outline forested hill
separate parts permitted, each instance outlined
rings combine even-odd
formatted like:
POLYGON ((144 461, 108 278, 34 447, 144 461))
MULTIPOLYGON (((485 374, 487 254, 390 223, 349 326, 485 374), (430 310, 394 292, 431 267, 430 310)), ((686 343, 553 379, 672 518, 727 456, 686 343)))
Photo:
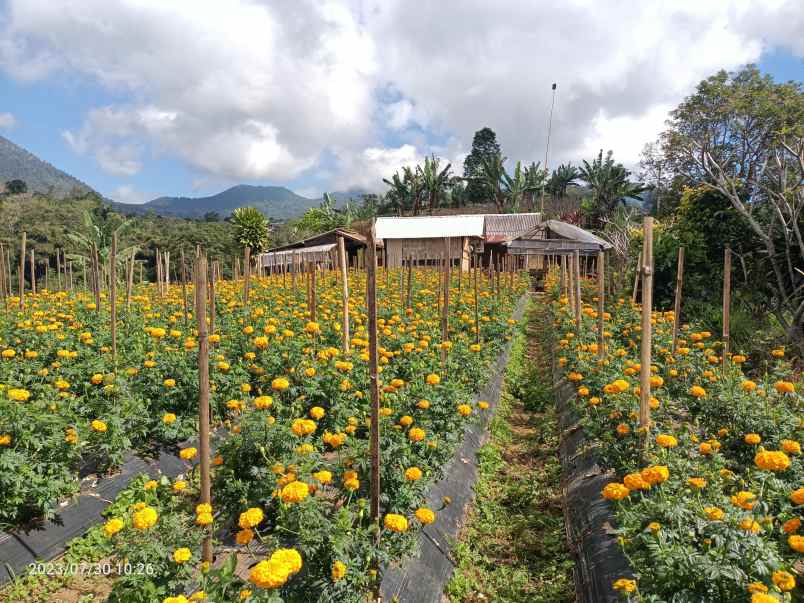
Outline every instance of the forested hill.
POLYGON ((92 191, 91 187, 32 154, 0 135, 0 190, 3 183, 13 180, 21 180, 25 182, 29 191, 45 194, 53 198, 62 199, 66 197, 83 195, 92 191))

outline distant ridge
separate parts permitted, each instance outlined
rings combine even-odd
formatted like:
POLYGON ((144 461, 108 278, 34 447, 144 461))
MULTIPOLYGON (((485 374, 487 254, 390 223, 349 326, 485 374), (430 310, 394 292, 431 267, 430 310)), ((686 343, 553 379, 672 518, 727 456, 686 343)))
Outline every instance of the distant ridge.
POLYGON ((0 135, 0 190, 5 182, 16 179, 22 180, 27 184, 29 192, 35 192, 48 195, 57 199, 94 192, 92 188, 79 180, 37 157, 4 137, 0 135))
MULTIPOLYGON (((134 204, 112 203, 114 210, 127 214, 142 214, 152 212, 159 215, 189 218, 201 218, 206 214, 215 212, 222 218, 229 216, 235 209, 246 205, 255 207, 268 216, 278 220, 285 220, 299 216, 307 210, 320 204, 322 199, 312 199, 299 195, 284 187, 278 186, 258 186, 241 184, 232 187, 214 195, 202 197, 160 197, 144 204, 134 204)), ((364 193, 355 191, 333 193, 338 205, 342 206, 351 197, 357 199, 364 193)))

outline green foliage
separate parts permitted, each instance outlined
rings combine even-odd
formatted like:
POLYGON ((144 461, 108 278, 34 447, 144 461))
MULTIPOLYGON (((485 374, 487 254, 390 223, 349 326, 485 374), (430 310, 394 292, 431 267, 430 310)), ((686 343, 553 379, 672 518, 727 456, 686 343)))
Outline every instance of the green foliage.
POLYGON ((565 164, 561 164, 557 169, 553 170, 552 174, 547 183, 547 190, 552 196, 559 197, 565 197, 569 186, 578 184, 575 181, 580 177, 580 173, 577 168, 570 163, 565 164))
POLYGON ((502 154, 494 131, 487 126, 475 132, 473 139, 472 149, 465 159, 463 175, 468 184, 466 193, 468 202, 472 204, 485 203, 492 199, 493 190, 488 187, 486 182, 483 178, 484 162, 494 156, 502 154))
POLYGON ((18 179, 14 179, 6 182, 5 185, 6 192, 10 194, 22 194, 27 192, 28 188, 26 182, 22 180, 18 179))
POLYGON ((640 184, 631 182, 629 178, 631 174, 621 163, 616 163, 613 158, 613 151, 609 150, 604 159, 602 148, 598 156, 590 162, 584 160, 578 176, 587 183, 592 192, 591 218, 593 225, 598 226, 602 225, 603 219, 611 215, 617 205, 629 198, 637 198, 646 188, 640 184))
POLYGON ((241 207, 234 210, 232 217, 232 221, 236 229, 236 237, 238 242, 243 247, 250 247, 253 254, 259 253, 266 249, 269 243, 268 232, 269 225, 267 219, 260 211, 253 207, 241 207))

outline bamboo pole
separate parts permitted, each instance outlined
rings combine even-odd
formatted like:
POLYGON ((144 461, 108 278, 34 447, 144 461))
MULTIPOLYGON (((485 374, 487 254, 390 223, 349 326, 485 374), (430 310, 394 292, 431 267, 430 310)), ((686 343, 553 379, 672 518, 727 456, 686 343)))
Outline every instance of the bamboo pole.
POLYGON ((574 252, 574 264, 573 268, 575 276, 575 316, 577 335, 580 336, 581 332, 582 313, 581 310, 582 306, 581 289, 580 266, 580 252, 576 249, 574 252))
MULTIPOLYGON (((379 409, 380 403, 378 369, 377 301, 376 288, 376 275, 377 267, 375 237, 375 226, 373 223, 368 237, 366 275, 369 351, 370 396, 371 402, 370 435, 371 478, 370 483, 370 518, 376 529, 375 536, 375 546, 379 545, 380 533, 379 517, 380 513, 380 436, 379 409)), ((375 580, 374 592, 375 598, 378 593, 379 582, 375 580)), ((373 566, 377 567, 377 560, 373 560, 373 566)))
POLYGON ((46 260, 44 263, 44 289, 49 291, 50 290, 49 285, 49 256, 46 255, 46 260))
POLYGON ((295 298, 296 288, 296 271, 297 255, 294 250, 291 254, 291 262, 290 266, 291 274, 291 283, 295 298))
POLYGON ((672 345, 671 350, 673 355, 675 354, 677 347, 678 335, 678 331, 680 324, 682 295, 683 283, 684 267, 685 251, 684 247, 679 247, 678 253, 677 268, 674 302, 674 314, 672 334, 672 345))
POLYGON ((405 307, 409 309, 412 307, 412 285, 413 273, 412 262, 413 264, 412 256, 408 256, 407 273, 406 300, 405 307))
MULTIPOLYGON (((210 457, 210 417, 209 394, 210 385, 209 374, 209 343, 207 331, 206 313, 207 279, 207 260, 203 253, 196 259, 195 268, 195 295, 199 350, 198 355, 199 391, 199 444, 200 466, 200 504, 211 504, 210 457)), ((202 545, 202 561, 211 562, 213 557, 211 535, 208 531, 202 545)))
POLYGON ((111 331, 112 353, 113 362, 116 369, 117 361, 117 302, 116 298, 117 290, 117 277, 116 264, 117 242, 117 232, 115 231, 112 235, 111 247, 109 261, 110 289, 110 321, 111 331))
POLYGON ((186 293, 186 272, 185 255, 183 247, 180 250, 180 269, 181 287, 183 310, 183 322, 186 328, 188 321, 187 315, 188 313, 188 305, 186 293))
MULTIPOLYGON (((449 317, 451 274, 450 276, 450 265, 451 261, 450 256, 451 251, 450 238, 444 237, 445 259, 443 270, 444 295, 441 320, 441 339, 443 344, 449 341, 449 325, 448 321, 449 317)), ((442 345, 441 350, 441 361, 443 367, 446 361, 447 352, 446 348, 442 345)))
MULTIPOLYGON (((635 274, 632 296, 632 303, 636 303, 637 298, 637 294, 640 282, 640 277, 642 262, 643 252, 640 252, 638 256, 635 274)), ((644 243, 643 248, 644 250, 644 243)))
POLYGON ((601 360, 605 357, 604 348, 604 329, 605 323, 604 316, 605 312, 604 310, 605 306, 604 302, 605 298, 605 252, 601 250, 598 252, 597 263, 598 309, 598 356, 601 360))
POLYGON ((473 256, 474 268, 473 288, 474 290, 474 314, 475 336, 475 343, 480 344, 480 329, 479 314, 478 291, 478 270, 479 256, 475 255, 473 256))
POLYGON ((95 302, 95 309, 96 313, 100 313, 100 279, 99 258, 97 246, 93 243, 91 248, 92 256, 92 266, 93 290, 95 302))
POLYGON ((310 265, 311 270, 310 275, 310 318, 312 322, 316 322, 317 314, 317 267, 314 261, 310 265))
POLYGON ((730 348, 730 317, 731 295, 731 267, 732 263, 731 256, 731 250, 727 247, 724 252, 723 298, 723 303, 722 307, 723 311, 723 334, 722 339, 723 343, 722 356, 722 363, 724 370, 728 368, 730 348))
POLYGON ((35 256, 35 250, 31 249, 29 253, 30 265, 31 292, 35 296, 37 292, 36 281, 35 256))
POLYGON ((249 301, 250 286, 251 274, 251 246, 246 246, 244 250, 244 282, 243 297, 244 305, 248 307, 249 301))
POLYGON ((19 284, 19 309, 24 310, 24 277, 25 267, 26 251, 27 233, 23 230, 21 240, 21 248, 19 264, 19 272, 18 276, 19 284))
POLYGON ((5 309, 7 310, 8 290, 6 279, 5 262, 5 251, 3 246, 0 242, 0 295, 3 300, 5 309))
POLYGON ((349 287, 348 278, 347 261, 344 237, 339 235, 338 240, 338 253, 342 284, 342 326, 343 350, 345 354, 349 354, 350 350, 350 335, 349 312, 349 287))
POLYGON ((55 252, 56 256, 57 280, 59 290, 63 289, 62 288, 62 273, 61 275, 62 267, 61 258, 59 248, 56 248, 55 252))
MULTIPOLYGON (((210 271, 209 290, 209 313, 210 317, 209 334, 215 334, 216 318, 216 298, 215 289, 216 283, 220 278, 220 265, 218 261, 214 261, 212 265, 212 270, 210 271)), ((196 277, 196 283, 198 282, 196 277)))
POLYGON ((130 310, 130 306, 132 294, 134 273, 135 255, 135 251, 132 250, 131 256, 127 263, 126 286, 126 313, 128 314, 130 310))
POLYGON ((65 269, 65 279, 69 277, 68 284, 68 288, 71 292, 73 289, 73 263, 71 259, 65 269))
POLYGON ((170 280, 170 252, 167 250, 163 252, 164 268, 163 275, 164 289, 164 293, 169 296, 170 280))
POLYGON ((653 289, 653 218, 648 216, 643 219, 643 251, 641 255, 642 261, 641 271, 642 277, 641 339, 640 394, 639 424, 645 435, 650 425, 651 372, 652 336, 652 326, 651 322, 653 289))

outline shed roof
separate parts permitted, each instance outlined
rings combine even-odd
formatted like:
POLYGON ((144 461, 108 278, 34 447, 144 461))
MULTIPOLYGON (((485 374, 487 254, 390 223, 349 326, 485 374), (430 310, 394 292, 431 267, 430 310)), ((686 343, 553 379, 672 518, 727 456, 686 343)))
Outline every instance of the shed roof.
POLYGON ((375 231, 377 239, 406 239, 468 237, 483 237, 484 215, 432 216, 396 217, 380 217, 376 219, 375 231))
POLYGON ((541 213, 520 213, 516 214, 485 214, 484 227, 484 238, 487 243, 497 243, 515 238, 524 234, 539 226, 541 219, 541 213))
POLYGON ((269 252, 281 251, 291 249, 308 248, 312 246, 333 243, 337 242, 337 237, 343 236, 348 245, 349 241, 355 244, 365 246, 367 242, 365 237, 359 233, 353 230, 344 228, 337 228, 313 235, 304 239, 270 249, 269 252))
POLYGON ((612 244, 588 231, 569 223, 556 220, 547 220, 545 224, 549 230, 561 237, 591 244, 599 246, 600 249, 607 250, 613 248, 612 244))

